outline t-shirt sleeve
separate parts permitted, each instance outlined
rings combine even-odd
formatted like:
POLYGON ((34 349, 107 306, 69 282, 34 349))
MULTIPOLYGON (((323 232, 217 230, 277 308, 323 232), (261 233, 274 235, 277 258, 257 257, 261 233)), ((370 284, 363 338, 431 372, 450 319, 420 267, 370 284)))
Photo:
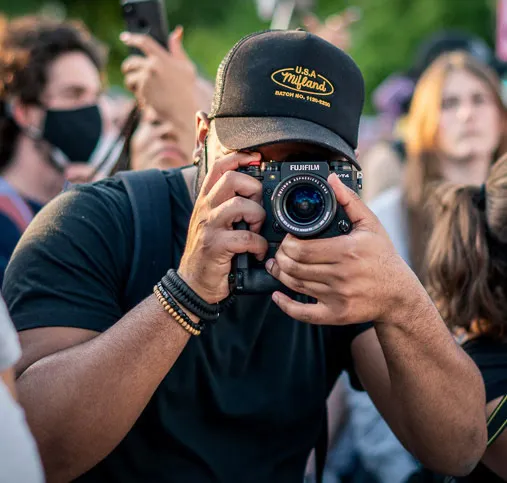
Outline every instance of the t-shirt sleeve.
POLYGON ((351 385, 358 390, 364 390, 356 374, 351 350, 352 342, 357 336, 370 329, 374 330, 372 322, 365 323, 334 327, 327 327, 326 342, 326 350, 329 385, 333 386, 337 378, 344 369, 348 372, 351 385))
POLYGON ((21 355, 21 350, 17 334, 9 316, 4 300, 0 296, 0 372, 4 371, 17 363, 21 355))
POLYGON ((93 184, 76 187, 62 194, 45 207, 34 219, 17 246, 5 275, 3 293, 13 321, 18 331, 39 327, 58 326, 82 328, 101 332, 106 330, 122 317, 122 297, 129 271, 133 248, 133 227, 131 210, 127 194, 119 180, 111 179, 93 184))

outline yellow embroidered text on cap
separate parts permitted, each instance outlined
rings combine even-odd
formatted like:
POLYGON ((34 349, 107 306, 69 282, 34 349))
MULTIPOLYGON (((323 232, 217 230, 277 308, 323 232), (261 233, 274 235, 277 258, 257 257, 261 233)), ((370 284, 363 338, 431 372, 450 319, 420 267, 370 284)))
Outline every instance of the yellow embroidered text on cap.
POLYGON ((328 79, 321 75, 316 73, 316 71, 311 69, 305 68, 301 66, 290 68, 286 68, 275 71, 271 76, 271 79, 277 84, 291 90, 303 93, 321 96, 327 96, 334 93, 334 87, 328 79))

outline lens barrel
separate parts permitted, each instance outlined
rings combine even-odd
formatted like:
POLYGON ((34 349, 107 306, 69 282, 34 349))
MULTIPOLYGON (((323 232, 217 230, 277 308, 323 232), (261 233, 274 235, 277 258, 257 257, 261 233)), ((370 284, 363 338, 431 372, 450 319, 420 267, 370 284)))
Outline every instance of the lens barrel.
POLYGON ((310 174, 301 174, 287 177, 275 188, 272 198, 272 208, 275 219, 285 231, 301 238, 315 237, 327 228, 334 218, 337 210, 337 202, 333 191, 327 181, 320 177, 310 174))

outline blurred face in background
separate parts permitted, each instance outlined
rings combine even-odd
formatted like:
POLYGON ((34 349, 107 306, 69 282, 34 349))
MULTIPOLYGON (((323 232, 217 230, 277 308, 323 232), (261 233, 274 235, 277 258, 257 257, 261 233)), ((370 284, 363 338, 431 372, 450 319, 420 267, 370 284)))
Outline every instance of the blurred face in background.
POLYGON ((190 162, 185 155, 179 145, 174 125, 168 121, 162 121, 154 110, 147 106, 143 111, 141 120, 137 129, 132 137, 130 148, 130 164, 132 170, 140 170, 154 168, 161 169, 165 169, 184 166, 190 162))
POLYGON ((72 52, 62 55, 53 61, 48 70, 48 75, 46 87, 41 97, 42 102, 46 108, 58 110, 63 110, 74 109, 98 103, 102 88, 100 74, 96 67, 88 56, 81 52, 72 52))
POLYGON ((500 82, 496 73, 485 64, 464 52, 451 52, 440 55, 426 70, 416 84, 406 123, 405 139, 408 156, 405 171, 406 197, 409 205, 415 208, 423 202, 425 190, 434 182, 445 179, 456 183, 479 184, 484 182, 491 164, 499 157, 507 152, 507 122, 506 111, 500 95, 500 82))
POLYGON ((450 71, 443 82, 440 118, 438 126, 436 144, 438 149, 443 157, 455 161, 465 161, 477 158, 483 158, 491 161, 500 143, 502 124, 502 116, 494 93, 489 85, 472 73, 464 69, 450 71))
MULTIPOLYGON (((98 141, 98 136, 109 134, 113 128, 111 111, 108 106, 102 93, 102 79, 99 71, 88 55, 77 51, 62 54, 49 64, 46 72, 47 78, 45 86, 39 98, 39 105, 27 105, 28 119, 30 125, 39 128, 42 133, 44 132, 49 112, 70 112, 93 106, 98 106, 102 125, 102 132, 98 132, 93 135, 74 128, 74 125, 84 127, 78 122, 82 116, 78 114, 70 119, 67 115, 64 119, 59 116, 55 122, 55 114, 52 114, 52 131, 54 136, 57 128, 63 131, 59 137, 69 137, 79 142, 86 138, 90 143, 95 145, 98 141)), ((74 162, 86 162, 89 158, 74 160, 74 162)), ((49 151, 50 145, 45 146, 49 151)), ((85 122, 85 127, 89 125, 85 122)))

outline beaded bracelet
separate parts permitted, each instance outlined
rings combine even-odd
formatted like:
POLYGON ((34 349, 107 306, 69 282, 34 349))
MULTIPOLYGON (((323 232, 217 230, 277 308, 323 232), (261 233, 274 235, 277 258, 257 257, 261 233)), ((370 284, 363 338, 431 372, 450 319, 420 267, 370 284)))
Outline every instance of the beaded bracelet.
POLYGON ((173 294, 174 298, 181 304, 197 316, 202 320, 215 321, 219 318, 220 310, 220 304, 217 303, 213 304, 208 303, 199 296, 179 275, 175 269, 170 269, 161 281, 164 287, 173 294))
POLYGON ((179 287, 174 285, 168 279, 165 275, 161 280, 162 285, 166 290, 172 294, 173 298, 189 311, 194 314, 202 320, 209 320, 208 318, 209 314, 207 312, 203 312, 197 304, 186 295, 179 287))
POLYGON ((160 290, 158 286, 154 286, 153 291, 159 302, 162 306, 177 323, 185 330, 191 334, 198 337, 201 333, 204 326, 201 326, 201 329, 197 328, 199 326, 193 322, 191 320, 188 316, 179 306, 172 298, 166 297, 163 294, 160 290))
POLYGON ((200 331, 204 330, 206 326, 206 321, 201 321, 197 323, 193 322, 184 310, 180 306, 174 297, 170 293, 166 291, 160 281, 157 285, 158 289, 166 301, 170 304, 180 317, 181 317, 193 328, 200 331))
POLYGON ((178 314, 174 309, 164 298, 156 286, 154 292, 159 302, 163 307, 176 322, 185 330, 192 335, 198 336, 202 333, 192 327, 180 316, 178 314))

